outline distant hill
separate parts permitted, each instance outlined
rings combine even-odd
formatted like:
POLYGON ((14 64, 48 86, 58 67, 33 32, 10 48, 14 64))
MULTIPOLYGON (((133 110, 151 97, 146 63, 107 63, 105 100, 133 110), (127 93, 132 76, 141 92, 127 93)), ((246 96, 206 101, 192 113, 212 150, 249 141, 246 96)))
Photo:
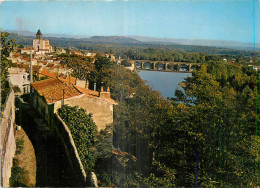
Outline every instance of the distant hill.
MULTIPOLYGON (((239 49, 220 47, 211 46, 191 45, 186 45, 173 43, 165 41, 162 42, 158 41, 148 41, 146 38, 146 42, 137 40, 130 37, 114 36, 95 36, 88 38, 81 38, 81 39, 61 37, 47 37, 43 34, 43 38, 48 38, 52 46, 74 49, 87 50, 93 52, 110 53, 114 53, 118 55, 118 56, 122 54, 122 50, 126 51, 130 51, 134 49, 141 52, 145 48, 150 49, 154 48, 159 49, 169 50, 169 49, 177 51, 192 52, 197 52, 215 55, 224 55, 222 54, 236 55, 253 56, 254 52, 250 49, 245 50, 239 49)), ((24 36, 20 34, 15 33, 11 33, 9 39, 16 39, 16 43, 27 46, 32 46, 32 41, 36 36, 24 36)), ((123 54, 127 56, 127 53, 123 54)))
MULTIPOLYGON (((254 44, 252 43, 243 42, 235 41, 215 40, 199 39, 182 39, 162 38, 150 37, 142 36, 129 36, 141 42, 151 43, 158 44, 171 44, 190 45, 204 46, 217 47, 223 47, 237 49, 249 50, 253 50, 254 48, 254 44)), ((260 50, 260 43, 257 43, 255 44, 256 50, 260 50)))
MULTIPOLYGON (((76 35, 60 34, 52 34, 44 33, 43 31, 43 37, 48 38, 46 37, 50 38, 48 37, 67 38, 75 38, 73 39, 88 38, 92 36, 84 35, 76 35)), ((10 30, 5 30, 6 32, 19 34, 20 35, 28 37, 35 37, 36 33, 36 31, 34 32, 26 31, 10 30)))
MULTIPOLYGON (((192 45, 199 46, 220 47, 243 50, 254 50, 254 44, 252 43, 243 42, 235 41, 215 40, 201 39, 184 39, 162 38, 155 37, 139 36, 97 36, 79 35, 57 34, 48 34, 43 33, 43 37, 46 38, 59 38, 76 39, 80 39, 81 41, 85 41, 101 43, 119 43, 138 44, 142 43, 151 44, 174 45, 192 45)), ((20 35, 28 37, 35 37, 35 33, 34 32, 26 31, 17 31, 5 30, 8 32, 20 34, 20 35)), ((256 50, 260 51, 260 43, 256 43, 255 46, 256 50)))
POLYGON ((137 40, 132 38, 121 36, 94 36, 90 38, 90 41, 96 42, 109 43, 135 43, 133 44, 141 43, 137 40))

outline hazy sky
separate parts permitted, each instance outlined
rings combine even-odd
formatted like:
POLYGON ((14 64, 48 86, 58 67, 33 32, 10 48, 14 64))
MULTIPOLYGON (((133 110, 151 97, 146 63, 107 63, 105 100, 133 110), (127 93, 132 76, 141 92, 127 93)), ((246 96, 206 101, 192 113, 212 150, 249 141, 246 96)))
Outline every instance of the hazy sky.
POLYGON ((260 15, 259 0, 210 0, 212 1, 192 0, 156 1, 58 1, 7 1, 0 4, 0 27, 4 30, 20 30, 36 32, 40 28, 42 33, 57 34, 94 35, 137 35, 167 38, 200 39, 233 40, 247 42, 253 42, 255 32, 255 41, 260 43, 260 15))

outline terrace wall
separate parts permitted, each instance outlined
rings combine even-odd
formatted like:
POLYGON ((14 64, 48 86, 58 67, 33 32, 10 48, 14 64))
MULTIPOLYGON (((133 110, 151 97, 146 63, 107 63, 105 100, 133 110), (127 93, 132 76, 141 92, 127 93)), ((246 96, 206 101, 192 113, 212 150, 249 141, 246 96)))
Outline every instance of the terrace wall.
POLYGON ((73 139, 71 133, 69 129, 65 123, 60 117, 58 114, 55 114, 51 126, 58 141, 60 143, 65 154, 66 155, 64 159, 60 159, 62 160, 66 160, 69 176, 73 177, 73 182, 70 183, 74 186, 86 186, 86 173, 84 169, 80 159, 73 139))
POLYGON ((0 185, 3 187, 9 187, 9 179, 11 176, 11 170, 13 162, 13 158, 15 154, 16 149, 15 134, 15 108, 14 104, 15 98, 14 93, 15 92, 11 91, 8 97, 7 101, 5 105, 5 108, 2 115, 1 116, 1 127, 0 125, 1 131, 1 179, 1 183, 0 185))

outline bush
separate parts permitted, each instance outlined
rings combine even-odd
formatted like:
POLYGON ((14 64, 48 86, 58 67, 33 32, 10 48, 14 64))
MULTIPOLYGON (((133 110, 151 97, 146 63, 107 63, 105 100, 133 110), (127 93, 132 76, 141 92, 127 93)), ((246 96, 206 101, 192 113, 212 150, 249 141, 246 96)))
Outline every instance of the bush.
POLYGON ((20 88, 18 86, 14 86, 13 89, 13 90, 16 94, 16 92, 21 92, 20 88))
POLYGON ((82 108, 75 107, 71 107, 67 105, 63 105, 62 107, 58 109, 58 113, 59 115, 64 121, 67 125, 70 130, 82 163, 84 168, 86 172, 88 172, 92 171, 95 163, 95 158, 93 153, 91 150, 91 148, 94 142, 94 138, 97 128, 92 118, 92 114, 87 114, 85 110, 82 108))

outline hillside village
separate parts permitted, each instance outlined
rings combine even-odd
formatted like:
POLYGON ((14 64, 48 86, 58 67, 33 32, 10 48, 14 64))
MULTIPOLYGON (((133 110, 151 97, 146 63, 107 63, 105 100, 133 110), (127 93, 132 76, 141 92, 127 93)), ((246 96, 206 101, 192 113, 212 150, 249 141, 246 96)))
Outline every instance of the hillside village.
MULTIPOLYGON (((45 118, 46 122, 50 122, 51 113, 55 113, 62 104, 67 104, 73 106, 78 106, 84 108, 89 113, 93 114, 93 118, 98 127, 99 130, 104 129, 106 125, 113 122, 113 105, 117 104, 110 96, 110 91, 108 87, 106 91, 101 87, 94 90, 90 90, 88 80, 81 80, 71 76, 72 70, 69 68, 60 64, 60 60, 57 60, 56 55, 66 53, 65 49, 60 49, 55 53, 48 39, 43 39, 41 31, 39 29, 36 34, 36 39, 33 40, 33 46, 25 48, 17 48, 16 51, 11 54, 10 59, 13 63, 11 68, 9 69, 10 75, 10 79, 14 87, 19 87, 21 94, 30 92, 31 89, 33 105, 39 112, 45 118), (32 63, 32 69, 34 77, 30 89, 29 81, 30 63, 32 63), (53 106, 51 111, 48 106, 53 106), (30 54, 32 54, 32 60, 30 60, 30 54)), ((95 62, 96 53, 88 53, 84 54, 80 51, 71 51, 69 53, 92 58, 92 62, 95 62)), ((112 54, 103 54, 107 57, 112 61, 115 60, 115 56, 112 54)))
MULTIPOLYGON (((6 186, 13 185, 10 178, 13 158, 16 152, 15 136, 17 127, 17 123, 28 122, 23 127, 33 143, 35 151, 43 147, 55 147, 55 143, 63 146, 58 146, 63 152, 57 153, 57 157, 62 153, 66 155, 63 166, 58 164, 58 168, 65 168, 69 162, 69 170, 74 172, 67 172, 67 177, 73 179, 65 184, 58 182, 51 184, 47 181, 45 185, 89 185, 86 180, 87 172, 85 166, 87 161, 82 161, 84 157, 78 144, 75 140, 80 136, 70 132, 66 124, 58 115, 58 109, 65 105, 82 109, 93 118, 94 123, 89 131, 97 129, 98 132, 103 130, 113 122, 113 117, 114 105, 118 104, 110 97, 110 88, 101 86, 97 87, 95 82, 90 90, 90 83, 87 79, 82 80, 74 77, 72 69, 60 64, 60 60, 56 56, 67 52, 63 49, 58 49, 55 52, 48 39, 43 39, 41 31, 39 29, 33 42, 32 47, 21 48, 17 48, 12 52, 8 58, 13 63, 8 70, 10 84, 13 90, 9 95, 5 110, 1 116, 1 121, 6 124, 7 130, 1 133, 3 139, 1 147, 7 152, 1 152, 2 158, 2 177, 1 185, 6 186), (41 140, 45 140, 45 144, 41 146, 36 146, 41 140), (36 137, 29 136, 31 130, 36 137), (9 120, 13 120, 9 124, 4 122, 9 120), (55 142, 51 141, 54 138, 55 142)), ((89 58, 90 63, 95 64, 95 60, 97 53, 85 53, 81 51, 70 51, 69 54, 89 58)), ((97 54, 113 61, 115 60, 114 54, 97 54)), ((45 164, 45 168, 55 168, 49 164, 45 164)), ((118 156, 122 155, 120 151, 114 151, 118 156)), ((54 175, 45 175, 43 179, 54 175)), ((90 132, 84 136, 94 134, 90 132)), ((93 185, 97 185, 96 180, 93 185)))

